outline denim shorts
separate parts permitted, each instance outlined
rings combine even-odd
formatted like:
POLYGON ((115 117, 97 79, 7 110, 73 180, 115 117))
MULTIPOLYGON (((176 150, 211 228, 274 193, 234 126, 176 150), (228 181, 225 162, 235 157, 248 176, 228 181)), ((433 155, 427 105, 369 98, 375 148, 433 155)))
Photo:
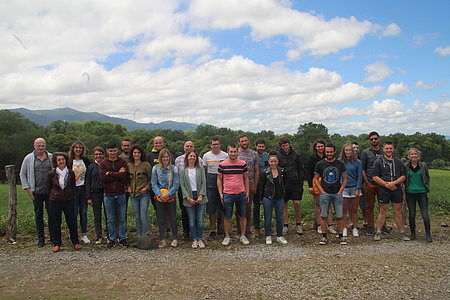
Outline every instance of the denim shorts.
POLYGON ((320 194, 320 216, 326 218, 324 217, 328 217, 331 203, 332 201, 335 212, 335 217, 338 218, 342 218, 343 214, 343 196, 339 194, 335 194, 323 193, 325 194, 320 194))
POLYGON ((356 192, 357 188, 355 187, 345 187, 343 191, 342 196, 346 198, 353 198, 357 196, 359 196, 360 195, 356 195, 356 192))
POLYGON ((242 217, 246 217, 246 212, 248 204, 248 200, 246 197, 245 191, 241 193, 237 194, 223 194, 224 213, 224 217, 227 218, 231 218, 233 214, 233 207, 234 203, 236 203, 237 211, 239 216, 242 217))

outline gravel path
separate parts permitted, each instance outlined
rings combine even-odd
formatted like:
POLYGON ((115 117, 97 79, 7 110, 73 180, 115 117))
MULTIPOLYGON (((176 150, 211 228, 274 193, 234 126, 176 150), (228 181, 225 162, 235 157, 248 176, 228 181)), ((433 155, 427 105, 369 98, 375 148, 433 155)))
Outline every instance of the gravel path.
POLYGON ((351 238, 348 246, 340 246, 334 237, 328 246, 318 246, 318 235, 309 230, 302 236, 288 234, 289 245, 283 246, 278 245, 266 246, 262 237, 252 240, 250 246, 242 246, 234 239, 229 247, 222 247, 219 240, 207 242, 207 249, 190 249, 190 242, 184 242, 176 249, 170 248, 145 251, 132 248, 126 249, 117 247, 108 251, 104 245, 98 246, 88 245, 78 252, 63 249, 60 253, 53 254, 49 245, 40 250, 34 247, 34 240, 22 245, 0 245, 0 299, 91 299, 122 299, 126 298, 141 299, 281 299, 381 299, 389 297, 395 299, 450 299, 449 264, 450 251, 449 244, 450 230, 440 227, 435 229, 433 244, 426 243, 420 234, 417 241, 401 242, 396 235, 385 236, 381 242, 373 242, 370 237, 351 238))

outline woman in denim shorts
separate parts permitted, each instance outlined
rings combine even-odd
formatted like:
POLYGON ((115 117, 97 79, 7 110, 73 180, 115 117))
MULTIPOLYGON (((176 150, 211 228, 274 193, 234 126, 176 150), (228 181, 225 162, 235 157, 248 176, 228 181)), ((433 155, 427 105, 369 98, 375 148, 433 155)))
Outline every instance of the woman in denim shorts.
POLYGON ((345 144, 342 149, 340 156, 341 161, 344 162, 347 172, 347 184, 343 191, 344 203, 342 223, 344 237, 348 236, 347 229, 347 215, 352 223, 352 235, 355 237, 359 236, 358 225, 358 211, 359 199, 361 194, 362 180, 362 166, 361 162, 356 155, 351 144, 345 144))

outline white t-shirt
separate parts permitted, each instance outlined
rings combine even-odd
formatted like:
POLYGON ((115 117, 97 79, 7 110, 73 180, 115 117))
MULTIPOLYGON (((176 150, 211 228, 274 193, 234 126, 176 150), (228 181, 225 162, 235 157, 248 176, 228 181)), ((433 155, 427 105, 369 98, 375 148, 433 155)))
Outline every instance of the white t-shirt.
POLYGON ((222 151, 221 150, 219 154, 213 154, 210 150, 209 152, 205 153, 203 157, 203 166, 207 168, 207 172, 211 174, 217 174, 218 172, 219 163, 225 160, 229 158, 227 153, 222 151))
POLYGON ((189 179, 192 192, 193 191, 197 191, 196 176, 196 169, 198 168, 189 168, 188 171, 189 179))
POLYGON ((87 168, 83 160, 75 160, 74 158, 73 162, 72 169, 75 175, 76 185, 77 186, 83 186, 85 183, 85 177, 87 168))

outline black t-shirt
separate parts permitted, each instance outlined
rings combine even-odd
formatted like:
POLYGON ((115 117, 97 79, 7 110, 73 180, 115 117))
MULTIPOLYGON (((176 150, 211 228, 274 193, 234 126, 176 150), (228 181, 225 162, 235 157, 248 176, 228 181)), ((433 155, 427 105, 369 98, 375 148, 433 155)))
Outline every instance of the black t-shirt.
POLYGON ((335 160, 331 163, 325 160, 321 160, 316 164, 314 173, 319 174, 322 179, 322 186, 326 193, 334 194, 338 193, 341 186, 342 178, 342 174, 347 172, 344 163, 339 160, 335 160))

